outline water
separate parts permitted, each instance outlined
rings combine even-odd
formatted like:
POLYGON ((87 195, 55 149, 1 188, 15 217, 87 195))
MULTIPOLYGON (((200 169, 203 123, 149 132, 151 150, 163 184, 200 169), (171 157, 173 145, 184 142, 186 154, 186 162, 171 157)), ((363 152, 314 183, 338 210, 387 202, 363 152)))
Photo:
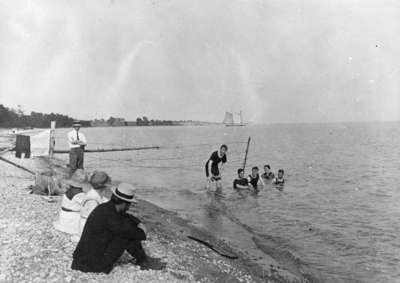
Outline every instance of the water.
MULTIPOLYGON (((400 173, 400 123, 355 123, 351 124, 313 124, 230 127, 213 126, 207 127, 156 127, 96 128, 84 129, 90 148, 127 145, 159 145, 166 148, 158 150, 86 154, 86 168, 106 170, 116 179, 132 182, 139 187, 138 195, 164 208, 178 212, 182 216, 217 236, 228 240, 236 247, 249 251, 261 264, 266 257, 264 244, 272 250, 273 255, 284 260, 290 258, 282 251, 289 251, 319 273, 323 281, 338 282, 389 282, 400 281, 400 244, 398 240, 400 229, 400 173), (281 192, 269 184, 257 194, 246 192, 238 193, 232 189, 232 181, 242 161, 248 135, 252 138, 247 166, 270 164, 275 172, 280 168, 285 169, 286 185, 281 192), (223 177, 224 187, 222 197, 205 192, 204 164, 210 153, 223 143, 229 144, 228 163, 225 167, 223 177)), ((65 136, 66 130, 57 130, 57 148, 66 148, 65 136)))

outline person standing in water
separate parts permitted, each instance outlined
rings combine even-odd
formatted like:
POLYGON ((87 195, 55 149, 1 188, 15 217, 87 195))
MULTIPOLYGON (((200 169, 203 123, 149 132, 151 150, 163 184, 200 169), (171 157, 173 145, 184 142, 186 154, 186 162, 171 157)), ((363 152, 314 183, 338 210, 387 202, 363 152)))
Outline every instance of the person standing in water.
POLYGON ((206 188, 209 189, 212 182, 216 182, 216 186, 218 190, 222 188, 221 176, 220 171, 222 170, 223 164, 227 162, 227 158, 226 153, 228 149, 227 145, 223 144, 220 148, 219 150, 213 152, 210 157, 207 161, 205 165, 205 168, 207 180, 206 188))
POLYGON ((87 142, 85 137, 84 134, 79 131, 81 126, 80 122, 78 121, 74 121, 72 127, 73 125, 73 130, 68 133, 68 143, 70 148, 69 159, 69 165, 71 173, 71 175, 78 169, 83 169, 84 153, 85 146, 87 145, 87 142))

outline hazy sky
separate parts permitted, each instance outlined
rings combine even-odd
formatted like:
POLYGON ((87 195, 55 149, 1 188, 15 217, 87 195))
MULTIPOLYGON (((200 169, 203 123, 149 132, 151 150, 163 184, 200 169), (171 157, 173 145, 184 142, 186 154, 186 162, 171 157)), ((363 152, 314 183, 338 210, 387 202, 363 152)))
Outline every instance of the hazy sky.
POLYGON ((115 116, 133 119, 140 115, 163 119, 190 119, 222 121, 226 110, 243 110, 246 121, 263 122, 319 122, 342 121, 400 120, 400 1, 370 0, 264 0, 260 1, 214 0, 150 0, 136 1, 120 0, 64 1, 60 0, 34 1, 0 0, 0 103, 13 108, 20 104, 27 111, 55 112, 67 114, 82 119, 115 116))

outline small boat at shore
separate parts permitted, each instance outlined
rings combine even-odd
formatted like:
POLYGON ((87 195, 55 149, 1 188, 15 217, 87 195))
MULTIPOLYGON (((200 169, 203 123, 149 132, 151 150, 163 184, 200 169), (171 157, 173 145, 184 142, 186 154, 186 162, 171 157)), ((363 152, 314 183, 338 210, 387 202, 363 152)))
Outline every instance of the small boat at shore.
POLYGON ((242 111, 237 112, 239 113, 234 113, 238 115, 239 115, 240 119, 240 123, 236 123, 234 122, 233 113, 229 112, 227 112, 225 113, 225 117, 222 123, 226 126, 229 127, 245 126, 248 124, 243 123, 243 120, 242 111))

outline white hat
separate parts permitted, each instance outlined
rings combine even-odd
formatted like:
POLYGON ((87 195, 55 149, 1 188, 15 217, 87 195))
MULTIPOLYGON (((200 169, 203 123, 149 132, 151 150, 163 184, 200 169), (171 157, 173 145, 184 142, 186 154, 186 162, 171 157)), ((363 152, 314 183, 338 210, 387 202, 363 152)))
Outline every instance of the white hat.
POLYGON ((128 202, 137 203, 137 199, 136 201, 135 196, 136 189, 133 185, 126 183, 120 183, 118 186, 114 187, 111 188, 112 193, 118 198, 124 201, 128 202))
POLYGON ((88 177, 86 173, 81 169, 77 169, 72 176, 71 179, 66 180, 66 183, 69 185, 74 187, 84 189, 82 190, 86 192, 88 191, 92 188, 89 182, 88 181, 88 177))

